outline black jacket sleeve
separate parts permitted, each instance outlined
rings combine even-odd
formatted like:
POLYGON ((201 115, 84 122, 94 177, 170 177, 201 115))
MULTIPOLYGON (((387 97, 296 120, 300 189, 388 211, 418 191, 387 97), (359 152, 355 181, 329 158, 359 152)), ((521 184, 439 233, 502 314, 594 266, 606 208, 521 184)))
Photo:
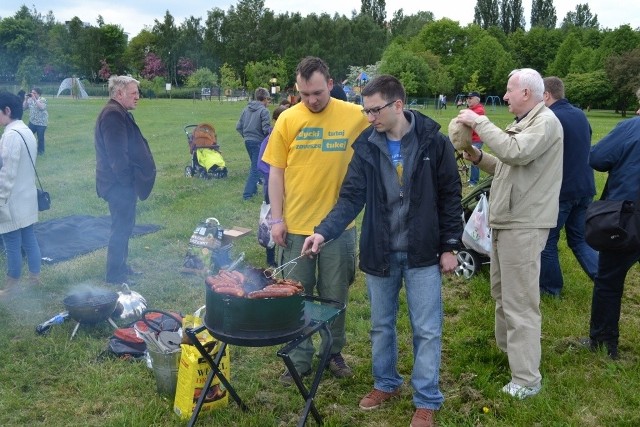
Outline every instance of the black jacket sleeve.
POLYGON ((358 215, 362 210, 365 204, 366 198, 366 177, 363 166, 364 166, 362 158, 355 153, 350 163, 339 193, 339 197, 334 207, 321 223, 313 230, 317 233, 322 235, 326 241, 337 238, 358 215))
POLYGON ((441 253, 453 250, 458 250, 461 246, 461 239, 463 228, 462 215, 463 213, 461 201, 461 184, 456 162, 454 150, 452 143, 444 135, 439 135, 437 140, 438 144, 438 156, 439 162, 437 166, 437 173, 438 215, 440 223, 440 247, 441 253))

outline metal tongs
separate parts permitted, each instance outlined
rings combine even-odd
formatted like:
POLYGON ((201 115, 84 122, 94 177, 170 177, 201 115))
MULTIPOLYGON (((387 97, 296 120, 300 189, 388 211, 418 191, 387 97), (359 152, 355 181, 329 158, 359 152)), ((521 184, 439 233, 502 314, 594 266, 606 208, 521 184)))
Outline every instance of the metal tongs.
POLYGON ((224 267, 224 269, 228 271, 232 271, 237 268, 240 263, 245 260, 245 252, 242 252, 238 258, 229 265, 224 267))
MULTIPOLYGON (((269 279, 273 279, 279 274, 288 269, 287 273, 283 275, 283 279, 287 277, 295 267, 297 265, 297 261, 302 258, 313 254, 310 249, 305 251, 300 255, 281 265, 273 269, 264 271, 265 277, 269 279)), ((319 249, 320 249, 333 240, 331 239, 326 241, 319 245, 319 249)))

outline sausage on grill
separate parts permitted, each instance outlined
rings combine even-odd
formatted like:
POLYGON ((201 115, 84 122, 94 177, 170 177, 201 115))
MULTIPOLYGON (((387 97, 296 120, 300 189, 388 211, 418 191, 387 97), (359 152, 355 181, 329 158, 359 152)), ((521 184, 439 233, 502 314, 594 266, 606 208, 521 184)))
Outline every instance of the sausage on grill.
POLYGON ((294 295, 295 294, 302 292, 301 289, 297 287, 292 285, 278 284, 274 284, 266 286, 262 289, 267 290, 282 290, 284 289, 292 291, 294 295))
POLYGON ((248 294, 248 298, 252 299, 263 298, 280 298, 292 296, 296 293, 290 289, 262 289, 264 290, 253 291, 248 294))
POLYGON ((233 296, 240 297, 244 297, 245 293, 243 289, 239 287, 235 286, 233 287, 219 287, 213 290, 217 293, 220 294, 233 296))
POLYGON ((245 281, 245 276, 241 272, 234 270, 229 273, 235 278, 238 283, 243 284, 245 281))
POLYGON ((237 275, 236 275, 232 273, 237 273, 233 271, 232 272, 224 270, 220 270, 219 274, 218 275, 222 278, 224 278, 236 283, 237 284, 241 285, 243 283, 242 282, 237 275))
POLYGON ((241 286, 237 284, 237 283, 227 278, 219 277, 220 276, 216 276, 207 282, 207 283, 212 290, 216 290, 217 288, 224 287, 232 287, 241 288, 241 286))
POLYGON ((275 284, 278 285, 288 285, 293 286, 301 290, 305 290, 302 284, 298 281, 290 279, 278 279, 275 284))

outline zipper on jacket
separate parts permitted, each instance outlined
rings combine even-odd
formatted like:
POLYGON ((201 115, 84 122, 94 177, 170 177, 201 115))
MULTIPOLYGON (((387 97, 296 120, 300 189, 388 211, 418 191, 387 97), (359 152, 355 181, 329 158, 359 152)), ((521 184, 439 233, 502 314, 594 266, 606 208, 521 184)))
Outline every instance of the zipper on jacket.
POLYGON ((400 197, 400 204, 403 205, 403 200, 404 192, 402 188, 401 187, 399 195, 400 197))

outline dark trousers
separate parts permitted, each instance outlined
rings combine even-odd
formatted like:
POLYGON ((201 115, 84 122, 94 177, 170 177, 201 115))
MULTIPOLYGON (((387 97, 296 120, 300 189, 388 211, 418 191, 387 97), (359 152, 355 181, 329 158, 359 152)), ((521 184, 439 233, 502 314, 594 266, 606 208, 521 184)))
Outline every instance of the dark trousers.
POLYGON ((600 251, 599 256, 598 271, 594 283, 592 302, 590 328, 590 337, 594 346, 605 345, 610 355, 617 355, 619 332, 619 324, 624 283, 627 273, 636 262, 640 262, 640 248, 629 252, 620 252, 600 251))
POLYGON ((127 187, 116 185, 109 192, 106 198, 108 203, 112 222, 111 225, 110 236, 107 253, 106 274, 106 281, 112 283, 117 283, 126 282, 128 274, 128 268, 127 263, 129 239, 135 225, 135 218, 137 198, 133 187, 127 187))
POLYGON ((37 138, 37 142, 38 154, 44 154, 45 150, 45 131, 47 126, 36 125, 30 122, 29 122, 28 126, 31 131, 35 134, 37 138))

